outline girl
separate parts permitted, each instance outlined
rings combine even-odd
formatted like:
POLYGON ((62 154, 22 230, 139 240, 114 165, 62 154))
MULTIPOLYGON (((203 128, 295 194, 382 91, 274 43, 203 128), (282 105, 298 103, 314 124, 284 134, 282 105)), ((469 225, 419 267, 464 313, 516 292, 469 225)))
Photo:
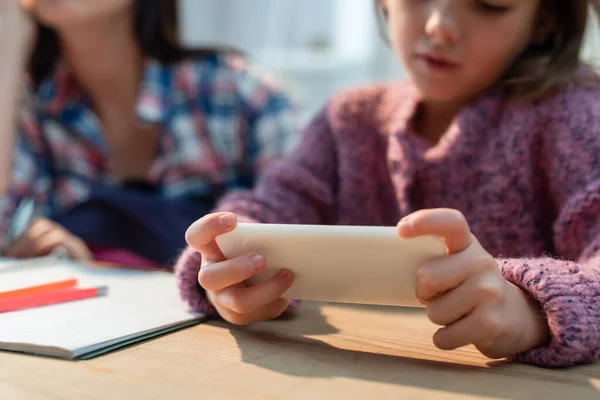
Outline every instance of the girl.
POLYGON ((214 206, 215 200, 229 190, 249 187, 266 162, 283 154, 293 129, 293 121, 288 100, 270 80, 232 52, 212 50, 187 50, 178 43, 177 0, 52 0, 22 1, 26 14, 17 0, 0 0, 0 47, 3 61, 0 67, 0 82, 8 88, 0 93, 1 135, 4 161, 15 143, 11 181, 0 199, 0 240, 5 256, 30 257, 44 255, 61 246, 73 257, 137 265, 171 265, 185 246, 184 231, 191 223, 214 206), (39 216, 19 238, 9 237, 11 218, 17 205, 33 197, 39 216), (29 78, 28 96, 16 107, 20 66, 26 64, 29 78), (17 135, 13 140, 12 111, 18 108, 17 135))
POLYGON ((473 343, 484 355, 494 358, 505 357, 544 366, 565 366, 600 358, 600 175, 600 88, 597 75, 581 65, 578 57, 590 6, 600 11, 599 1, 519 0, 388 0, 377 3, 388 23, 392 47, 409 71, 409 82, 348 90, 336 95, 305 131, 300 147, 290 158, 269 169, 253 192, 237 193, 222 202, 218 212, 193 223, 186 236, 190 246, 176 266, 183 296, 198 310, 215 312, 236 325, 277 317, 289 304, 279 297, 293 284, 293 276, 286 270, 261 285, 246 287, 243 281, 265 267, 265 260, 258 254, 226 261, 213 239, 234 227, 237 219, 268 223, 395 225, 403 238, 434 234, 444 239, 448 256, 419 268, 415 294, 425 304, 429 320, 442 327, 433 338, 436 347, 449 350, 473 343))

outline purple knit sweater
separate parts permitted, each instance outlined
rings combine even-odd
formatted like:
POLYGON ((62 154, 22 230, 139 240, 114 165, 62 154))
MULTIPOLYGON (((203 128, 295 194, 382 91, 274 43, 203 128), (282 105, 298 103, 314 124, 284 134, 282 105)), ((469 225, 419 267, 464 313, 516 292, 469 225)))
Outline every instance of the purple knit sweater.
MULTIPOLYGON (((474 233, 486 250, 496 257, 505 279, 521 287, 543 306, 552 334, 551 343, 515 356, 514 360, 550 367, 567 366, 600 358, 600 89, 575 83, 561 91, 527 106, 508 104, 498 92, 488 93, 459 115, 439 142, 432 147, 411 132, 409 123, 419 104, 414 90, 408 82, 346 90, 337 95, 313 121, 303 134, 299 147, 289 158, 268 168, 254 191, 233 193, 221 202, 219 210, 232 211, 245 220, 274 223, 365 225, 394 226, 401 217, 419 209, 443 207, 455 208, 464 213, 474 233)), ((195 310, 213 312, 196 280, 201 257, 193 249, 186 249, 176 267, 181 294, 195 310)))

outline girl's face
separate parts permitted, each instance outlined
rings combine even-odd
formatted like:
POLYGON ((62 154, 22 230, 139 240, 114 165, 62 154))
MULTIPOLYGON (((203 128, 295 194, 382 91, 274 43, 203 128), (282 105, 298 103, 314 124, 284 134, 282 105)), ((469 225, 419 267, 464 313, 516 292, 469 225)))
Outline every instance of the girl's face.
POLYGON ((382 0, 388 14, 389 32, 393 49, 403 62, 410 76, 426 101, 445 102, 465 102, 495 84, 532 41, 540 0, 382 0))
POLYGON ((94 23, 103 19, 111 18, 130 11, 134 0, 28 0, 32 4, 30 8, 37 19, 43 24, 58 30, 65 28, 83 26, 94 23))

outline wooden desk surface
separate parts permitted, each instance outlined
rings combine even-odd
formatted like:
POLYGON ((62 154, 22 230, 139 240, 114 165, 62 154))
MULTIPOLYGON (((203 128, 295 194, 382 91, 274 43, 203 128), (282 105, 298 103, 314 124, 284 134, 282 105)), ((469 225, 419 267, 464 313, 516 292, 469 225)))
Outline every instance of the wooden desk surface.
POLYGON ((438 351, 431 343, 431 336, 435 329, 420 310, 306 303, 294 319, 259 324, 244 328, 233 328, 219 321, 202 324, 91 360, 74 362, 0 352, 0 399, 173 399, 362 399, 446 399, 450 398, 537 399, 600 399, 600 364, 555 371, 501 362, 490 362, 472 348, 449 352, 438 351))

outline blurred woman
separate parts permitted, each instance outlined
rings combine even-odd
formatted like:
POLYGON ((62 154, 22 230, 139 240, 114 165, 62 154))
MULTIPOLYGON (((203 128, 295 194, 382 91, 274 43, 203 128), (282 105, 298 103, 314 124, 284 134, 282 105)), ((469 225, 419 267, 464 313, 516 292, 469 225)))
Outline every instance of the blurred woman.
POLYGON ((4 190, 0 200, 0 242, 4 257, 36 257, 62 247, 74 259, 92 259, 131 265, 165 265, 173 261, 184 246, 184 233, 187 226, 210 209, 218 198, 230 190, 250 187, 264 165, 285 153, 293 135, 293 114, 288 100, 274 82, 235 52, 215 49, 188 50, 178 43, 177 0, 0 0, 0 46, 3 62, 0 66, 0 163, 4 163, 4 190), (20 232, 12 229, 16 207, 29 199, 35 203, 35 218, 20 232), (24 92, 21 78, 27 72, 24 92))

